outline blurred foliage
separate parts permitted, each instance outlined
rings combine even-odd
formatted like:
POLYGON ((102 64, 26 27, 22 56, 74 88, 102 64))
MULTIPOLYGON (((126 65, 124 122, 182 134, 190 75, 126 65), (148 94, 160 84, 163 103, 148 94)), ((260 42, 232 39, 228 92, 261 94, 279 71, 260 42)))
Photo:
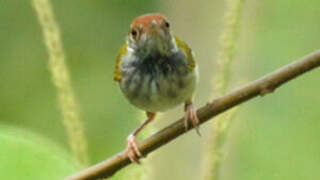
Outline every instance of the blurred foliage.
MULTIPOLYGON (((215 76, 212 72, 213 60, 217 51, 217 39, 221 30, 224 2, 203 0, 195 1, 169 0, 160 1, 150 0, 69 1, 55 0, 53 5, 57 20, 61 28, 67 63, 71 73, 72 82, 80 108, 80 113, 85 125, 89 151, 93 163, 101 161, 126 147, 126 137, 138 124, 136 109, 127 102, 112 79, 114 60, 118 50, 124 41, 131 20, 140 14, 152 12, 163 12, 171 21, 174 32, 187 41, 195 51, 200 67, 200 81, 196 99, 197 106, 205 104, 211 93, 210 86, 211 78, 215 76)), ((319 83, 320 71, 316 70, 301 77, 281 88, 273 94, 249 102, 243 105, 230 130, 230 136, 225 148, 225 161, 222 166, 221 179, 253 180, 258 179, 272 179, 311 180, 320 178, 320 133, 319 108, 320 104, 319 83)), ((48 70, 47 55, 38 21, 29 1, 0 1, 0 125, 8 124, 12 127, 26 129, 53 141, 62 148, 69 151, 66 135, 61 122, 61 116, 57 106, 56 92, 48 70)), ((241 36, 239 53, 233 66, 233 74, 253 80, 320 47, 320 26, 319 20, 320 1, 316 0, 303 1, 293 0, 248 1, 244 13, 244 22, 241 36)), ((198 138, 195 133, 191 132, 166 146, 153 154, 153 161, 157 170, 155 179, 195 179, 199 176, 202 138, 198 138)), ((23 146, 24 142, 1 138, 0 142, 1 154, 6 152, 6 157, 15 157, 20 152, 13 150, 23 146)), ((182 115, 182 107, 178 107, 154 123, 157 129, 171 122, 182 115)), ((61 151, 52 150, 50 143, 40 144, 45 150, 36 157, 47 158, 49 153, 64 158, 65 154, 61 151)), ((65 167, 57 177, 74 171, 71 165, 61 165, 64 161, 57 160, 50 163, 54 167, 65 167)), ((16 164, 22 177, 26 165, 13 158, 7 158, 0 164, 16 164)), ((26 147, 25 158, 32 157, 34 148, 26 147)), ((239 85, 239 81, 231 80, 233 88, 239 85)), ((43 166, 38 173, 51 172, 43 166)), ((0 168, 0 176, 10 172, 0 168)), ((121 172, 111 179, 121 179, 121 172)), ((23 179, 46 179, 40 176, 23 179)), ((18 137, 30 132, 22 131, 22 135, 12 134, 18 137)), ((29 138, 29 142, 34 142, 37 138, 29 138)), ((208 124, 201 128, 206 132, 208 124)), ((8 132, 14 131, 11 127, 8 132)))
POLYGON ((1 151, 0 162, 0 167, 1 171, 0 175, 0 179, 8 179, 12 180, 25 179, 37 179, 54 180, 61 179, 71 173, 76 172, 76 167, 75 163, 72 163, 72 158, 68 156, 65 150, 62 149, 52 142, 46 138, 44 138, 39 134, 32 133, 25 129, 17 129, 17 128, 4 125, 0 125, 0 147, 1 151))
MULTIPOLYGON (((230 82, 230 78, 232 74, 231 68, 236 54, 238 49, 238 40, 241 34, 240 32, 241 28, 244 6, 245 8, 245 0, 225 0, 224 20, 223 31, 220 36, 221 42, 219 53, 216 60, 215 73, 216 78, 212 83, 213 90, 211 99, 217 96, 221 96, 227 93, 230 82)), ((224 153, 223 148, 227 140, 227 136, 233 120, 239 109, 239 105, 222 114, 217 117, 213 123, 207 138, 207 143, 204 143, 204 148, 202 160, 202 180, 218 180, 220 177, 221 168, 220 168, 224 161, 223 162, 224 153)))
POLYGON ((89 157, 87 147, 87 142, 82 121, 79 116, 77 105, 70 79, 69 71, 67 66, 65 62, 65 54, 62 43, 60 35, 60 29, 55 19, 55 17, 50 0, 33 0, 32 4, 37 15, 43 32, 44 38, 43 36, 47 49, 49 58, 48 58, 50 73, 51 71, 52 81, 55 86, 57 93, 58 101, 58 105, 62 115, 62 121, 67 135, 70 148, 76 162, 82 167, 88 167, 89 163, 89 157))

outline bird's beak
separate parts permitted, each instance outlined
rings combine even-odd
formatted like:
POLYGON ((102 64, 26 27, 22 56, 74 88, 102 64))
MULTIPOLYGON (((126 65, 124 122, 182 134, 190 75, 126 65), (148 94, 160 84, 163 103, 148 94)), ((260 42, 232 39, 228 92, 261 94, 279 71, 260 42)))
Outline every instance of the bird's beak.
POLYGON ((158 38, 162 36, 163 34, 162 30, 159 26, 156 20, 153 20, 150 25, 149 34, 150 38, 158 38))

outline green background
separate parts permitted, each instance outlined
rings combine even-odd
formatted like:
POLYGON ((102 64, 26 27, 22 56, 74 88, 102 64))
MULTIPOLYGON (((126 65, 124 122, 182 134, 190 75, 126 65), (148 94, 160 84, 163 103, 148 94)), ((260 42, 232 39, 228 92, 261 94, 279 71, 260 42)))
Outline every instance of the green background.
MULTIPOLYGON (((219 37, 222 31, 224 2, 216 0, 201 0, 197 1, 171 0, 154 1, 150 0, 86 0, 70 1, 54 0, 53 5, 56 17, 60 26, 64 48, 82 118, 86 129, 91 164, 101 161, 126 147, 126 136, 140 123, 137 119, 138 110, 128 103, 112 79, 115 60, 118 51, 125 39, 130 23, 134 17, 145 13, 160 12, 168 17, 175 33, 188 42, 195 52, 200 69, 200 81, 195 101, 197 107, 205 104, 212 95, 215 61, 219 51, 219 37)), ((57 106, 56 90, 52 83, 48 67, 48 58, 38 20, 29 0, 0 1, 0 179, 59 179, 77 170, 71 158, 65 130, 62 124, 60 112, 57 106), (58 172, 53 177, 52 171, 58 172)), ((270 95, 255 99, 242 105, 233 123, 224 149, 225 155, 221 175, 221 180, 244 180, 269 179, 312 180, 320 178, 320 70, 315 70, 285 85, 270 95)), ((320 44, 320 0, 285 0, 251 1, 247 0, 245 5, 241 35, 238 45, 238 50, 232 70, 233 75, 231 89, 256 79, 319 48, 320 44)), ((152 162, 153 167, 152 179, 198 180, 201 175, 201 154, 211 122, 201 126, 205 137, 200 138, 192 131, 152 154, 152 162)), ((182 107, 178 107, 161 116, 153 125, 158 130, 183 115, 182 107)), ((122 179, 118 175, 111 179, 122 179)))

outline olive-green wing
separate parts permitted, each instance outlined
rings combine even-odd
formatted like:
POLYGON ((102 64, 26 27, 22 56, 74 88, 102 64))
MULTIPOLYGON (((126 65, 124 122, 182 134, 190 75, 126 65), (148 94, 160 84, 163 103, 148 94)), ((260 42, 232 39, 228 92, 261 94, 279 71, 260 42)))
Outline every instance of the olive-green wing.
POLYGON ((175 40, 177 44, 178 48, 183 50, 187 56, 188 65, 191 70, 195 69, 196 63, 194 59, 194 54, 191 48, 182 40, 176 36, 174 36, 175 40))
POLYGON ((118 82, 120 82, 122 78, 122 74, 120 70, 120 67, 122 59, 124 56, 125 55, 127 54, 127 41, 121 48, 116 59, 115 67, 114 72, 114 77, 113 79, 118 82))

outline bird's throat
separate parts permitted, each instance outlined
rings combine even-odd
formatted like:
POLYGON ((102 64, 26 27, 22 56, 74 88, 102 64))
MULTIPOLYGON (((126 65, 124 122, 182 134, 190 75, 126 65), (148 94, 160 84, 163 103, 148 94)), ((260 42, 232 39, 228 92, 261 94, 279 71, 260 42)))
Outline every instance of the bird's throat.
POLYGON ((147 57, 164 56, 168 56, 172 55, 175 50, 176 46, 174 41, 172 39, 154 38, 149 38, 142 42, 134 42, 136 43, 132 45, 135 54, 139 57, 143 59, 147 58, 147 57))

